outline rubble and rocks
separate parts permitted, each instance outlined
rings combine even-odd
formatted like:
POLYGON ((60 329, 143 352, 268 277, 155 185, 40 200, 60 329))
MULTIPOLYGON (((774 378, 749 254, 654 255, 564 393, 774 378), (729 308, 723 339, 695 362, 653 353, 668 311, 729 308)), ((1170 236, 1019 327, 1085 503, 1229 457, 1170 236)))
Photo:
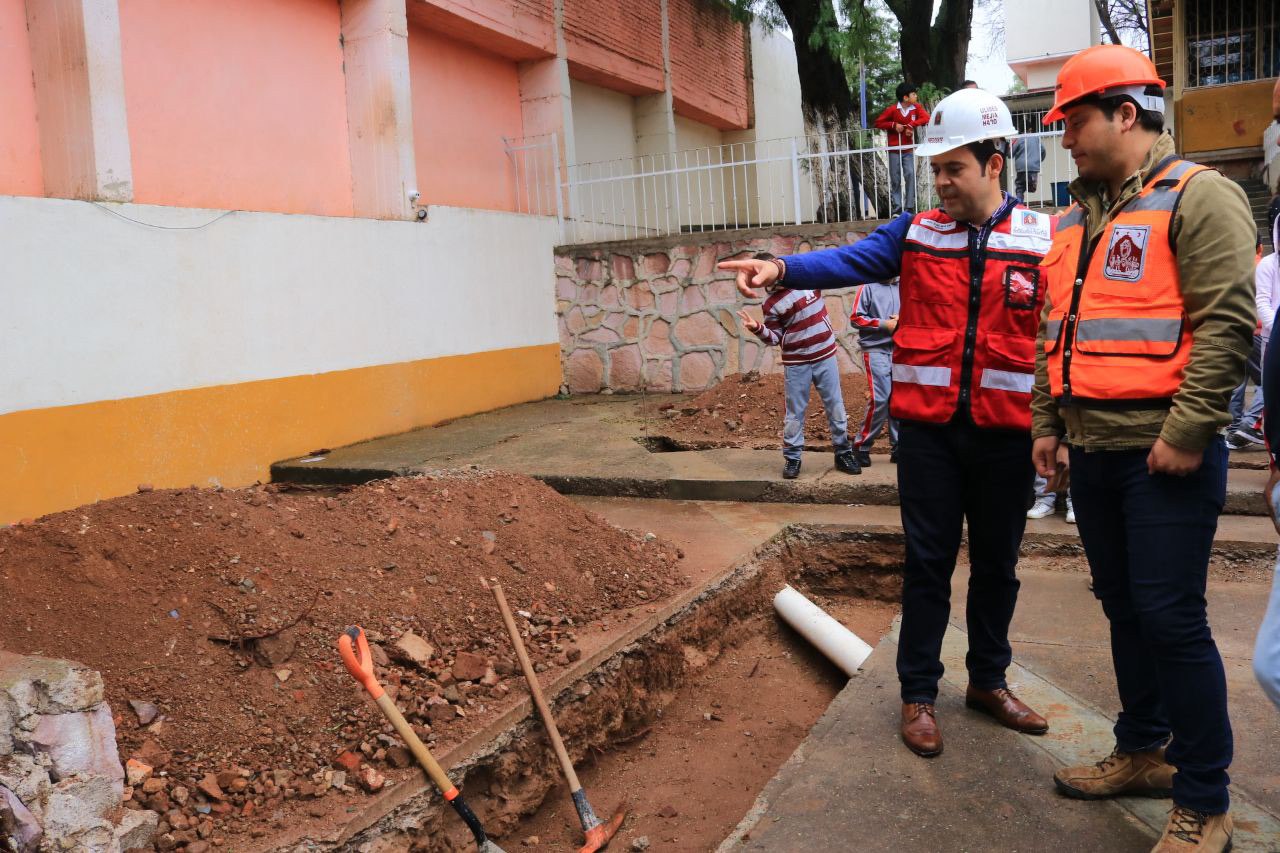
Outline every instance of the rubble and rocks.
POLYGON ((435 653, 435 649, 426 641, 411 631, 407 631, 396 640, 392 647, 396 659, 409 663, 421 669, 428 669, 431 660, 435 653))
MULTIPOLYGON (((115 727, 99 673, 75 662, 0 651, 0 841, 19 853, 52 850, 90 850, 111 853, 147 845, 159 818, 152 812, 122 811, 123 805, 139 806, 126 800, 126 775, 117 751, 115 727)), ((129 768, 135 779, 141 771, 141 764, 129 768)))
MULTIPOLYGON (((650 605, 686 585, 675 546, 613 527, 533 479, 468 469, 323 493, 271 485, 242 490, 153 490, 98 503, 0 531, 0 599, 6 601, 0 647, 76 658, 102 674, 110 707, 125 709, 116 719, 113 789, 129 813, 155 812, 154 824, 129 817, 131 840, 152 831, 154 849, 199 852, 202 844, 235 848, 239 835, 258 837, 289 813, 305 820, 341 807, 325 801, 336 793, 344 804, 414 772, 408 752, 345 672, 334 649, 335 638, 351 623, 365 626, 377 674, 421 738, 444 750, 484 725, 517 682, 500 618, 478 578, 499 579, 521 611, 530 652, 541 668, 566 665, 584 627, 620 610, 650 605)), ((73 765, 106 753, 99 736, 90 749, 50 756, 48 771, 32 762, 4 763, 4 781, 13 796, 0 801, 0 818, 16 825, 26 817, 8 801, 47 803, 57 795, 55 817, 62 821, 68 797, 100 805, 102 789, 64 786, 73 765)), ((89 710, 104 698, 101 679, 86 700, 60 685, 46 697, 66 712, 86 715, 55 727, 82 735, 112 718, 89 710)), ((0 756, 10 746, 0 724, 0 756)))
MULTIPOLYGON (((652 404, 646 414, 655 420, 650 430, 672 439, 680 446, 695 449, 718 447, 736 447, 758 449, 780 449, 784 415, 784 378, 782 374, 762 374, 751 372, 730 377, 686 402, 652 404)), ((867 403, 867 386, 864 374, 847 372, 841 375, 842 394, 851 434, 864 420, 867 403)), ((818 394, 812 388, 805 420, 805 438, 808 445, 830 444, 830 431, 824 407, 818 394)), ((887 443, 883 435, 878 443, 887 443)))

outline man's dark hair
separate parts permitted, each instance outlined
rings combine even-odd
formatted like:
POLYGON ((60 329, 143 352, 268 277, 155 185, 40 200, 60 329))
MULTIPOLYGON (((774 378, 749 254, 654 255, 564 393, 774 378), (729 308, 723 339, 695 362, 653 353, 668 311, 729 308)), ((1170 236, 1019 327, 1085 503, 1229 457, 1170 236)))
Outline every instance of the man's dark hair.
MULTIPOLYGON (((1133 103, 1137 112, 1137 121, 1140 127, 1148 131, 1158 133, 1162 132, 1164 128, 1164 118, 1162 114, 1147 110, 1138 105, 1131 97, 1120 95, 1104 98, 1097 95, 1089 95, 1074 102, 1074 104, 1090 104, 1096 106, 1101 110, 1108 121, 1113 120, 1117 110, 1126 102, 1133 103)), ((1163 94, 1159 86, 1151 85, 1144 88, 1144 94, 1158 96, 1163 94)))
POLYGON ((904 81, 897 86, 896 91, 897 100, 900 101, 912 93, 918 91, 918 87, 913 84, 904 81))
POLYGON ((969 143, 963 146, 973 154, 980 168, 980 174, 985 175, 987 167, 992 157, 997 154, 1007 157, 1005 140, 1000 139, 991 139, 969 143))
POLYGON ((967 79, 962 82, 961 87, 962 89, 967 88, 978 88, 978 85, 976 81, 969 79, 967 79))

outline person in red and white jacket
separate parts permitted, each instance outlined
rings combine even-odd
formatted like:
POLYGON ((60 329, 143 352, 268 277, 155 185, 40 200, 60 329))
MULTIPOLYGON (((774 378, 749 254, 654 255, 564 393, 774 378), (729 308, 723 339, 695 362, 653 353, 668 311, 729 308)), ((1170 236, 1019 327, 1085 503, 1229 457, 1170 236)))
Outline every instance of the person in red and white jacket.
POLYGON ((823 297, 817 292, 777 288, 770 291, 762 306, 763 322, 758 321, 744 310, 738 312, 744 326, 766 344, 780 346, 784 368, 785 406, 783 438, 784 478, 793 479, 799 475, 804 444, 804 422, 812 386, 816 386, 826 411, 835 453, 835 468, 849 474, 860 474, 861 470, 850 441, 836 355, 837 343, 823 297))
POLYGON ((904 81, 896 88, 897 103, 886 108, 874 122, 874 127, 888 131, 891 216, 896 217, 905 210, 914 213, 916 209, 915 165, 913 153, 915 144, 915 128, 928 124, 930 115, 918 102, 917 87, 904 81))

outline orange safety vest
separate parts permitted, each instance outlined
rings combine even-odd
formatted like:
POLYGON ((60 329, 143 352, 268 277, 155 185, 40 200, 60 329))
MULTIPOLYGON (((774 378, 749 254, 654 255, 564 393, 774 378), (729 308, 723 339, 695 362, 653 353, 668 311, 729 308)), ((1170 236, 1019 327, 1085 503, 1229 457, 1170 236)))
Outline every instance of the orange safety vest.
POLYGON ((1183 304, 1171 227, 1182 193, 1189 180, 1209 167, 1170 157, 1153 168, 1143 189, 1125 204, 1092 245, 1086 245, 1085 212, 1074 203, 1060 221, 1051 250, 1043 262, 1051 305, 1044 341, 1051 392, 1060 405, 1121 409, 1168 408, 1181 384, 1190 355, 1192 332, 1183 304))

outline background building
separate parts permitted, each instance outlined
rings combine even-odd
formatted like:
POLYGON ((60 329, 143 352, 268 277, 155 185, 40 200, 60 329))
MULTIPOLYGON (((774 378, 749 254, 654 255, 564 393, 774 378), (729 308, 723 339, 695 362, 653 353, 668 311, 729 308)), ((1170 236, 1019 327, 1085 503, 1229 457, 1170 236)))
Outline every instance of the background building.
MULTIPOLYGON (((1240 183, 1249 196, 1260 225, 1270 193, 1280 189, 1280 170, 1275 163, 1277 130, 1272 123, 1271 92, 1280 71, 1280 4, 1270 0, 1149 0, 1148 5, 1153 60, 1166 84, 1166 127, 1172 131, 1180 151, 1190 159, 1214 166, 1240 183)), ((1077 51, 1100 41, 1100 27, 1094 3, 1082 1, 1066 3, 1055 0, 1005 0, 1007 62, 1027 86, 1027 91, 1005 97, 1017 124, 1032 130, 1052 103, 1055 78, 1064 61, 1077 51)), ((1057 145, 1047 146, 1040 191, 1030 200, 1065 204, 1065 182, 1071 178, 1069 157, 1057 145)))
MULTIPOLYGON (((794 55, 704 0, 183 0, 0 0, 0 233, 6 260, 0 362, 0 524, 130 491, 139 484, 240 486, 264 478, 275 460, 556 393, 562 377, 554 295, 553 248, 560 236, 553 210, 572 216, 574 198, 548 198, 533 206, 518 176, 530 151, 554 151, 544 167, 559 172, 586 161, 661 154, 753 138, 757 98, 796 91, 794 55)), ((782 126, 770 105, 770 134, 801 132, 782 126)))

